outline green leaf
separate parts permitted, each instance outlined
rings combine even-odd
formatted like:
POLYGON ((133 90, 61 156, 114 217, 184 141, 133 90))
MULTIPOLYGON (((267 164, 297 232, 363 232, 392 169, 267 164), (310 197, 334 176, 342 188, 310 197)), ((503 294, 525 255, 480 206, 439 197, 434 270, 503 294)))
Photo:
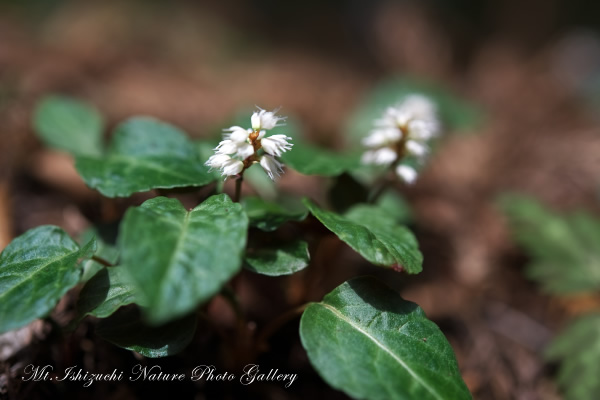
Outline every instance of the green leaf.
POLYGON ((93 240, 81 247, 60 228, 48 225, 31 229, 11 242, 0 255, 0 333, 21 327, 38 318, 44 317, 53 309, 63 295, 78 283, 82 273, 79 262, 81 258, 89 257, 95 249, 95 244, 93 240))
POLYGON ((395 214, 396 210, 392 212, 377 205, 367 204, 357 204, 345 212, 344 217, 349 220, 358 224, 364 225, 367 224, 372 226, 393 228, 399 225, 399 212, 395 214))
POLYGON ((580 317, 569 325, 551 344, 546 352, 546 356, 549 360, 561 362, 558 374, 558 383, 564 391, 565 399, 570 400, 596 400, 600 391, 600 382, 598 378, 600 371, 600 314, 594 313, 580 317))
POLYGON ((216 179, 204 164, 205 160, 200 158, 200 152, 197 145, 188 140, 184 132, 169 124, 145 117, 136 117, 128 120, 117 127, 105 157, 78 156, 76 160, 76 168, 88 186, 98 190, 107 197, 125 197, 134 193, 159 188, 193 187, 205 185, 216 179))
POLYGON ((396 268, 400 267, 409 274, 421 273, 423 257, 418 248, 418 244, 413 234, 405 227, 397 224, 391 216, 386 217, 380 209, 364 206, 350 211, 345 217, 328 211, 322 210, 309 200, 305 199, 304 203, 312 214, 343 241, 369 261, 376 265, 396 268))
POLYGON ((361 277, 346 282, 327 295, 322 302, 309 304, 301 319, 299 336, 312 364, 327 383, 356 399, 414 399, 425 400, 430 399, 447 400, 470 399, 471 395, 463 381, 452 349, 443 334, 435 324, 427 319, 422 309, 415 304, 403 299, 394 291, 376 279, 368 277, 361 277))
POLYGON ((288 166, 302 174, 306 175, 335 176, 339 175, 346 171, 351 170, 360 166, 360 153, 355 152, 351 153, 338 153, 304 143, 300 141, 295 141, 292 149, 281 156, 281 160, 288 166))
POLYGON ((373 121, 381 117, 386 108, 396 104, 409 94, 421 94, 427 96, 437 105, 439 115, 443 124, 451 130, 472 130, 478 126, 484 118, 481 110, 473 104, 462 99, 441 86, 432 83, 409 78, 390 78, 377 85, 360 106, 349 121, 346 129, 351 147, 360 147, 362 138, 368 135, 369 131, 373 129, 373 121))
POLYGON ((413 218, 413 212, 408 202, 394 190, 387 190, 376 200, 376 205, 387 213, 401 222, 406 223, 411 222, 413 218))
MULTIPOLYGON (((82 233, 79 239, 79 243, 88 243, 90 240, 95 239, 97 248, 94 255, 99 257, 114 265, 116 265, 119 258, 119 252, 117 246, 108 243, 103 236, 105 234, 106 227, 92 227, 82 233)), ((87 259, 82 262, 83 271, 83 275, 81 279, 82 282, 86 282, 94 276, 98 271, 102 270, 106 267, 93 259, 87 259)), ((116 237, 116 229, 115 231, 115 239, 116 237)))
POLYGON ((77 305, 78 315, 83 316, 88 314, 100 318, 105 318, 109 316, 122 306, 134 303, 145 307, 144 302, 138 299, 136 286, 131 281, 123 266, 115 267, 103 268, 87 282, 80 293, 77 305))
POLYGON ((86 103, 65 96, 51 95, 44 98, 38 103, 34 112, 33 121, 34 129, 40 138, 49 146, 64 150, 75 155, 84 155, 97 156, 103 153, 102 136, 104 124, 101 116, 97 110, 86 103))
POLYGON ((303 269, 309 265, 310 258, 308 250, 308 244, 300 239, 292 242, 281 245, 265 248, 261 248, 254 251, 247 252, 245 260, 247 269, 260 274, 272 276, 290 275, 303 269))
POLYGON ((122 223, 118 243, 122 256, 123 268, 128 271, 139 289, 141 298, 148 306, 146 314, 151 323, 158 324, 185 314, 217 293, 225 282, 239 271, 246 242, 248 220, 240 205, 231 201, 224 193, 209 198, 191 211, 186 211, 178 200, 161 197, 151 199, 139 206, 128 210, 122 223))
POLYGON ((275 182, 269 178, 265 171, 257 164, 247 169, 244 173, 244 182, 248 183, 260 197, 269 201, 274 201, 278 195, 278 191, 275 182))
POLYGON ((108 341, 120 347, 138 352, 146 357, 155 358, 173 355, 182 351, 192 341, 196 328, 197 321, 194 313, 160 326, 150 326, 145 324, 138 309, 132 307, 121 309, 108 318, 101 320, 96 329, 96 333, 108 341))
POLYGON ((359 203, 367 202, 369 193, 366 187, 355 179, 350 173, 343 173, 335 179, 328 192, 328 199, 334 210, 342 213, 352 206, 359 203))
POLYGON ((265 201, 257 197, 245 197, 241 203, 250 221, 250 225, 264 231, 271 231, 275 230, 288 221, 300 221, 305 219, 308 213, 307 209, 289 209, 276 203, 265 201))
POLYGON ((600 220, 588 214, 582 212, 560 215, 550 211, 533 199, 524 196, 514 195, 505 195, 499 202, 507 215, 515 238, 531 257, 531 261, 527 268, 527 275, 541 284, 545 291, 558 294, 575 293, 585 291, 596 291, 600 289, 600 220))

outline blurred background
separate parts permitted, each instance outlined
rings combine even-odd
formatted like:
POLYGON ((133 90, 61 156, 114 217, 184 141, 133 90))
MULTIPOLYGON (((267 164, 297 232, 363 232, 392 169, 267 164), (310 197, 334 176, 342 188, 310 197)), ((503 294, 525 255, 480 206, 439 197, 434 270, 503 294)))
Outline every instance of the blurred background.
MULTIPOLYGON (((600 3, 581 0, 481 1, 477 0, 373 1, 347 0, 285 2, 272 0, 170 1, 0 0, 0 249, 26 230, 41 224, 56 224, 73 234, 79 234, 98 217, 117 219, 126 201, 108 206, 78 178, 69 155, 44 148, 31 129, 32 109, 44 94, 55 93, 69 94, 94 104, 113 126, 126 117, 141 114, 155 116, 180 126, 195 137, 215 137, 239 109, 256 105, 269 109, 282 106, 282 113, 300 121, 306 136, 316 144, 336 149, 352 145, 352 118, 375 89, 394 79, 428 83, 471 105, 478 115, 477 122, 449 130, 415 187, 401 188, 414 213, 412 225, 426 259, 422 276, 403 280, 401 295, 418 303, 446 334, 455 350, 463 376, 476 399, 561 399, 563 391, 556 382, 558 364, 545 362, 544 349, 570 319, 599 307, 598 292, 563 296, 551 295, 523 273, 532 256, 515 242, 504 213, 498 209, 496 199, 507 191, 528 194, 558 213, 586 209, 590 219, 600 211, 600 30, 600 3)), ((247 395, 251 398, 346 398, 330 389, 310 369, 304 355, 293 355, 289 364, 305 372, 306 386, 282 392, 268 386, 258 393, 232 392, 222 398, 247 395)), ((23 393, 14 378, 25 361, 43 357, 54 360, 61 349, 44 348, 44 332, 31 331, 29 351, 17 357, 0 359, 0 397, 23 393)), ((289 171, 279 184, 287 191, 324 196, 329 183, 289 171)), ((69 342, 76 354, 87 354, 78 340, 87 340, 89 354, 109 346, 93 342, 84 330, 69 342)), ((99 393, 125 398, 141 396, 151 388, 103 388, 99 393)), ((189 398, 219 398, 215 392, 186 388, 189 398)), ((321 283, 313 298, 340 284, 334 273, 331 282, 321 283)), ((28 389, 32 399, 56 394, 50 389, 28 389)), ((120 350, 105 350, 116 354, 111 362, 131 363, 120 350)), ((333 257, 325 252, 314 262, 327 264, 333 257)), ((297 325, 291 324, 286 332, 296 336, 297 325)), ((193 365, 193 359, 171 365, 193 365)))

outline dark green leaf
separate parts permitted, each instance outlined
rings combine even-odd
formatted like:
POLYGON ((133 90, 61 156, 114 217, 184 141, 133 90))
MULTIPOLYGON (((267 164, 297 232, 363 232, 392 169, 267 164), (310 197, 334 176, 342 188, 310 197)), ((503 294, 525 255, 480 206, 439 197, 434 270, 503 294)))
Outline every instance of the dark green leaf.
POLYGON ((346 171, 351 170, 360 166, 360 153, 355 152, 351 153, 338 153, 334 152, 297 141, 292 149, 282 155, 281 159, 285 164, 304 175, 336 176, 346 171))
POLYGON ((519 244, 523 246, 532 259, 527 269, 528 276, 539 282, 546 291, 554 293, 571 293, 585 291, 594 291, 600 289, 600 221, 588 214, 581 212, 564 215, 559 215, 548 210, 533 199, 522 196, 512 195, 507 195, 502 198, 501 204, 509 218, 514 235, 519 244))
MULTIPOLYGON (((96 241, 97 247, 95 255, 114 265, 116 265, 119 258, 119 252, 116 245, 110 244, 103 238, 102 234, 96 226, 88 229, 81 234, 79 243, 86 243, 93 239, 96 241)), ((99 271, 106 267, 93 259, 87 259, 82 262, 83 270, 83 274, 81 281, 86 282, 91 278, 99 271)))
POLYGON ((365 225, 367 224, 371 226, 386 227, 392 229, 398 225, 399 221, 398 214, 394 214, 383 208, 377 205, 365 204, 357 204, 348 210, 344 215, 345 218, 358 224, 365 225))
POLYGON ((141 317, 138 308, 123 308, 108 318, 101 320, 96 329, 99 335, 117 346, 137 352, 146 357, 154 358, 163 357, 176 354, 183 350, 191 341, 196 329, 196 318, 194 313, 161 326, 150 326, 145 324, 141 317))
POLYGON ((191 211, 186 211, 178 200, 161 197, 148 200, 139 207, 129 209, 122 223, 118 244, 121 251, 124 268, 129 272, 140 291, 141 300, 148 305, 146 313, 151 322, 160 323, 180 316, 192 310, 200 303, 207 300, 219 291, 222 285, 239 271, 246 242, 248 220, 240 205, 231 201, 225 194, 210 197, 191 211))
POLYGON ((198 147, 188 140, 184 133, 172 125, 145 117, 137 117, 126 121, 117 128, 106 156, 102 157, 81 156, 76 158, 76 167, 88 186, 98 190, 107 197, 125 197, 137 192, 160 188, 192 187, 206 185, 217 178, 204 164, 205 160, 200 158, 198 147))
POLYGON ((300 325, 301 340, 312 364, 323 378, 333 387, 340 390, 357 399, 426 399, 449 400, 470 399, 471 395, 463 381, 452 349, 443 334, 435 324, 427 319, 422 309, 415 304, 403 299, 394 291, 374 278, 362 277, 346 282, 327 295, 322 302, 309 305, 302 317, 300 325))
POLYGON ((83 102, 64 96, 51 95, 43 98, 38 104, 34 112, 33 123, 35 131, 46 144, 52 147, 67 151, 75 155, 84 155, 97 156, 102 154, 103 148, 102 142, 103 120, 97 110, 83 102))
POLYGON ((334 209, 339 212, 343 212, 352 206, 358 203, 367 202, 369 193, 366 187, 355 179, 353 176, 347 173, 344 173, 336 178, 328 193, 328 198, 330 203, 334 209))
POLYGON ((566 400, 596 400, 600 391, 600 381, 598 377, 600 373, 600 314, 596 313, 580 317, 569 325, 551 344, 547 350, 546 355, 549 360, 561 362, 558 377, 558 383, 563 388, 566 400))
POLYGON ((81 258, 89 257, 95 249, 95 242, 91 241, 82 248, 61 229, 55 226, 40 226, 21 235, 8 245, 0 255, 0 333, 21 327, 38 318, 43 317, 49 313, 65 293, 79 282, 82 272, 79 262, 81 258))
POLYGON ((266 172, 258 164, 246 170, 244 174, 244 182, 248 183, 261 198, 270 201, 274 201, 277 197, 278 193, 275 182, 269 178, 266 172))
POLYGON ((305 204, 311 213, 342 240, 373 264, 388 267, 401 268, 408 273, 412 274, 419 273, 422 269, 423 257, 418 248, 418 244, 413 234, 405 227, 397 224, 394 219, 386 216, 380 209, 364 206, 351 211, 346 217, 321 209, 309 200, 305 199, 305 204))
POLYGON ((274 231, 287 221, 300 221, 306 218, 308 211, 302 207, 302 209, 289 209, 279 204, 265 201, 257 197, 247 197, 242 200, 242 205, 250 221, 250 225, 258 228, 264 231, 274 231))
POLYGON ((393 190, 387 190, 376 200, 376 205, 391 216, 404 223, 410 222, 413 218, 411 207, 403 197, 393 190))
POLYGON ((301 240, 297 240, 286 244, 259 249, 247 252, 245 260, 247 269, 260 274, 271 276, 289 275, 299 271, 308 266, 310 260, 307 243, 301 240))
POLYGON ((122 306, 134 303, 144 306, 144 302, 139 300, 136 295, 137 289, 122 266, 117 267, 103 268, 86 283, 79 296, 77 307, 79 315, 83 316, 87 314, 95 316, 99 318, 104 318, 109 316, 122 306))

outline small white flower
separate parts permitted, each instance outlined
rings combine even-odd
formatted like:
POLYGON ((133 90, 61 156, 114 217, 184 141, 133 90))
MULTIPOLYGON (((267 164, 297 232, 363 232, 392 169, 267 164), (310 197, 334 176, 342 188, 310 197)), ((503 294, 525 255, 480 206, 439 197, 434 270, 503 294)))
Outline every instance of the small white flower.
POLYGON ((419 140, 429 140, 439 135, 440 128, 438 120, 432 120, 428 121, 424 120, 411 120, 408 124, 407 129, 408 127, 409 137, 419 140))
POLYGON ((414 168, 400 164, 399 156, 409 156, 415 158, 419 162, 423 162, 429 153, 428 141, 439 134, 439 123, 435 104, 426 97, 421 95, 408 95, 397 105, 386 109, 381 118, 374 121, 375 128, 361 141, 368 149, 363 155, 361 160, 364 164, 393 165, 398 176, 407 183, 412 183, 417 179, 418 173, 414 168))
POLYGON ((376 129, 372 130, 370 134, 366 137, 362 139, 362 144, 368 147, 376 147, 385 146, 391 143, 398 141, 401 137, 401 133, 399 129, 395 128, 388 128, 384 129, 376 129))
POLYGON ((227 155, 218 153, 211 156, 207 161, 205 165, 209 166, 212 171, 213 168, 221 170, 221 174, 228 176, 239 174, 243 168, 243 162, 235 159, 227 155))
POLYGON ((251 121, 252 129, 255 130, 260 130, 262 125, 261 117, 260 112, 254 112, 251 117, 251 121))
POLYGON ((213 155, 206 161, 205 165, 209 167, 210 167, 211 171, 213 168, 217 169, 221 169, 222 167, 225 162, 231 159, 231 157, 227 155, 218 153, 213 155))
POLYGON ((237 150, 236 155, 237 156, 244 160, 252 155, 255 151, 253 145, 249 143, 242 143, 237 146, 237 150))
POLYGON ((417 178, 417 172, 414 168, 404 165, 398 165, 395 170, 397 175, 408 184, 411 184, 415 182, 417 178))
POLYGON ((431 101, 425 96, 417 94, 406 96, 402 104, 405 111, 411 114, 413 119, 424 120, 428 120, 437 119, 436 114, 437 112, 435 104, 431 101))
POLYGON ((237 143, 242 143, 247 141, 250 133, 252 133, 252 129, 245 129, 241 127, 237 126, 233 126, 224 130, 226 133, 223 135, 224 139, 230 140, 237 143))
POLYGON ((397 157, 397 153, 393 150, 389 148, 385 147, 377 150, 373 150, 367 151, 363 154, 361 159, 362 163, 367 164, 388 165, 396 161, 397 157))
POLYGON ((231 158, 230 159, 224 162, 222 166, 222 175, 231 176, 239 174, 243 169, 244 165, 242 161, 231 158))
POLYGON ((423 143, 413 140, 408 140, 406 143, 406 151, 411 155, 421 158, 427 155, 429 150, 427 146, 423 143))
POLYGON ((214 149, 218 154, 233 154, 237 152, 238 150, 238 143, 228 139, 221 141, 218 146, 214 149))
POLYGON ((385 136, 381 130, 373 130, 370 134, 362 139, 361 142, 364 146, 371 147, 377 147, 386 145, 388 143, 386 135, 385 136))
POLYGON ((214 150, 215 154, 206 161, 205 166, 218 169, 227 177, 242 174, 244 170, 254 163, 260 163, 272 180, 283 172, 282 165, 275 157, 291 149, 293 145, 289 141, 293 139, 285 135, 275 135, 265 138, 266 131, 279 125, 285 118, 276 115, 277 110, 267 111, 259 108, 251 117, 252 129, 246 129, 240 126, 232 126, 224 130, 223 139, 214 150), (256 152, 262 148, 266 154, 261 156, 256 152))
POLYGON ((265 154, 260 158, 260 164, 272 180, 274 180, 276 175, 278 178, 283 171, 283 165, 274 158, 273 156, 265 154))
POLYGON ((412 115, 408 112, 405 110, 401 109, 397 111, 397 112, 394 119, 394 122, 397 127, 407 127, 414 117, 414 115, 412 115))
POLYGON ((408 130, 409 136, 413 136, 411 131, 416 130, 415 134, 419 135, 424 130, 436 132, 439 124, 438 121, 436 107, 434 103, 424 96, 420 95, 409 95, 400 103, 393 107, 388 107, 380 119, 375 120, 375 125, 382 128, 403 129, 408 130))
POLYGON ((234 154, 239 157, 243 160, 250 156, 254 153, 254 148, 250 143, 246 142, 236 142, 230 139, 227 139, 220 142, 218 146, 214 150, 219 154, 225 154, 230 155, 234 154))
POLYGON ((267 130, 272 129, 276 126, 280 126, 277 124, 281 121, 285 120, 285 117, 280 117, 275 114, 277 110, 271 112, 259 108, 259 112, 254 112, 251 117, 252 129, 255 130, 260 130, 264 129, 267 130))
POLYGON ((288 140, 292 140, 292 138, 285 135, 278 134, 280 135, 274 135, 267 138, 261 139, 261 143, 262 147, 266 153, 275 156, 281 156, 282 153, 291 149, 293 144, 288 143, 288 140))

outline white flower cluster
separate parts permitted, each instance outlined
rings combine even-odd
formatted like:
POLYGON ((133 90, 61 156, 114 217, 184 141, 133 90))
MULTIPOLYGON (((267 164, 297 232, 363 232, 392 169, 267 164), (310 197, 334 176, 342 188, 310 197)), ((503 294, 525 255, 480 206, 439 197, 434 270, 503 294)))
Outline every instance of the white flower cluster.
POLYGON ((369 148, 362 156, 362 162, 366 164, 387 165, 395 164, 395 171, 400 178, 410 184, 416 180, 418 173, 412 166, 405 164, 407 157, 411 157, 420 163, 424 162, 429 152, 428 141, 433 138, 438 136, 440 129, 435 104, 424 96, 415 94, 405 97, 403 101, 393 107, 389 107, 381 118, 375 121, 375 127, 368 136, 363 139, 362 144, 369 148))
POLYGON ((254 163, 259 163, 269 176, 273 180, 283 172, 282 165, 276 158, 286 151, 290 150, 293 145, 287 141, 293 139, 281 134, 265 137, 266 131, 280 125, 285 118, 276 115, 277 110, 267 111, 260 109, 251 115, 251 128, 245 129, 239 126, 233 126, 224 130, 223 139, 215 149, 215 154, 211 156, 205 164, 211 168, 219 169, 224 177, 237 176, 254 163), (264 154, 257 154, 262 147, 264 154))

